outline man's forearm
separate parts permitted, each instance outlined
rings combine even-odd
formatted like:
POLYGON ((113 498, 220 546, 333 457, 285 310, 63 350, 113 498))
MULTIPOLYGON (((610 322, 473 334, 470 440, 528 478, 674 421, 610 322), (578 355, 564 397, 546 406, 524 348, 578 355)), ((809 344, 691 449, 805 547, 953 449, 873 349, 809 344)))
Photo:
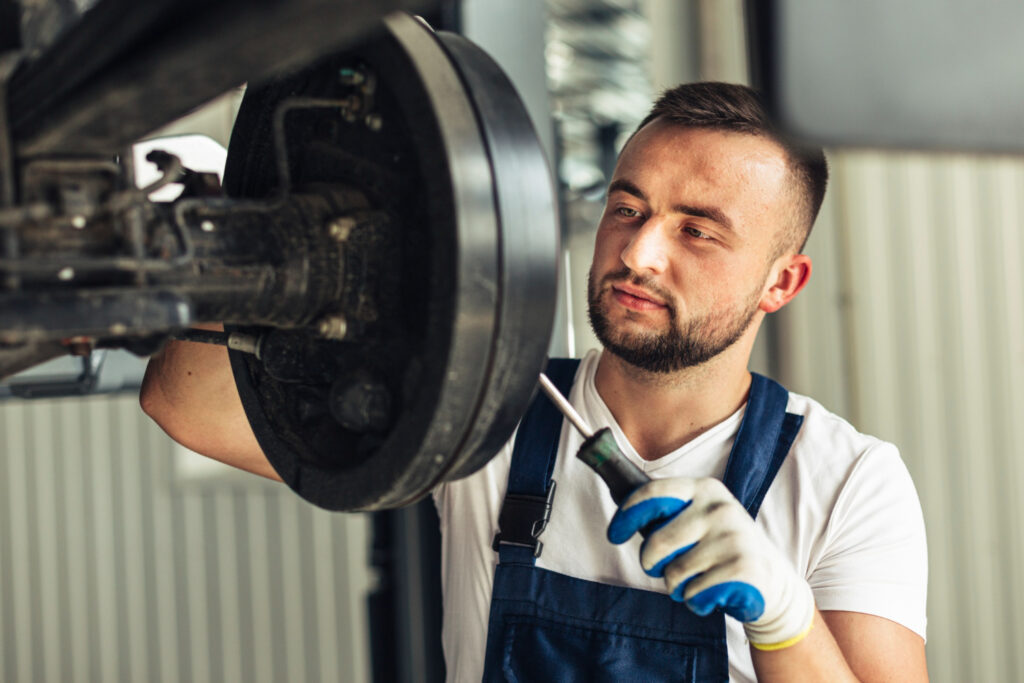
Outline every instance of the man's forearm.
MULTIPOLYGON (((157 422, 171 438, 190 449, 239 468, 273 479, 280 479, 264 455, 249 425, 236 388, 226 348, 214 345, 186 342, 171 342, 161 353, 150 360, 140 394, 140 402, 144 412, 157 422)), ((207 329, 221 329, 220 325, 203 325, 207 329)))
POLYGON ((926 682, 928 678, 924 641, 922 637, 903 625, 882 617, 859 612, 839 611, 816 612, 812 629, 803 640, 790 648, 774 651, 762 651, 751 648, 752 658, 758 681, 889 681, 926 682))
POLYGON ((750 650, 758 683, 768 683, 776 681, 790 683, 828 681, 837 683, 859 680, 850 668, 840 648, 820 613, 816 609, 813 624, 807 636, 793 646, 779 650, 765 651, 751 646, 750 650))

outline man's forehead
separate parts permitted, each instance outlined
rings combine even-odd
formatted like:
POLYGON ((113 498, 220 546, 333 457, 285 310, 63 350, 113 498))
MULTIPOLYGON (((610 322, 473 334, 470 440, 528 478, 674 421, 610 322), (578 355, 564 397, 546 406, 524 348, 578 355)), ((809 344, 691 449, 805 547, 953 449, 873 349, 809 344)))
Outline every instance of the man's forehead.
POLYGON ((707 128, 686 127, 655 119, 630 139, 619 158, 608 192, 633 187, 645 201, 657 203, 661 210, 685 209, 680 213, 708 217, 738 233, 747 233, 746 226, 766 228, 769 224, 779 228, 788 223, 793 206, 792 178, 786 151, 775 140, 754 134, 707 128))
POLYGON ((789 161, 788 154, 779 143, 767 137, 751 133, 712 128, 682 126, 663 119, 656 119, 639 130, 627 143, 619 157, 617 166, 643 164, 653 157, 662 163, 673 161, 711 165, 712 170, 729 173, 745 170, 759 172, 777 176, 788 171, 789 161))
POLYGON ((714 186, 719 185, 728 188, 755 184, 763 191, 782 194, 792 183, 789 155, 780 144, 769 138, 749 133, 707 128, 686 127, 661 120, 655 120, 640 130, 628 142, 618 159, 612 179, 624 177, 641 186, 641 179, 673 178, 699 180, 714 186))

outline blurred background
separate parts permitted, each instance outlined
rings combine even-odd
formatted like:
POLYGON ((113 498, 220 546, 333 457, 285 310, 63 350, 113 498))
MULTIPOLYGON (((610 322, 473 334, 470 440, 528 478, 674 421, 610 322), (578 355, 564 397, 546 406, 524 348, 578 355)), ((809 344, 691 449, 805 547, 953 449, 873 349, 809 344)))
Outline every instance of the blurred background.
MULTIPOLYGON (((405 510, 371 515, 324 513, 282 487, 221 467, 174 444, 138 410, 137 391, 145 361, 110 352, 97 369, 71 360, 4 383, 0 412, 0 678, 6 681, 441 681, 436 523, 430 501, 405 510), (47 398, 89 392, 86 398, 47 398)), ((1018 156, 828 149, 833 180, 807 249, 816 264, 810 286, 792 304, 768 321, 752 367, 844 416, 859 429, 897 443, 913 477, 924 508, 929 540, 928 668, 934 681, 1024 681, 1024 633, 1015 616, 1024 610, 1024 535, 1018 522, 1024 510, 1024 264, 1024 160, 1018 156)), ((688 80, 750 81, 741 0, 463 0, 430 21, 477 41, 502 64, 524 97, 560 182, 563 228, 563 299, 551 352, 579 356, 596 344, 585 318, 585 283, 604 187, 619 148, 661 89, 688 80)), ((190 154, 210 156, 210 140, 225 146, 241 93, 230 93, 158 135, 203 134, 202 142, 172 142, 190 167, 190 154)))

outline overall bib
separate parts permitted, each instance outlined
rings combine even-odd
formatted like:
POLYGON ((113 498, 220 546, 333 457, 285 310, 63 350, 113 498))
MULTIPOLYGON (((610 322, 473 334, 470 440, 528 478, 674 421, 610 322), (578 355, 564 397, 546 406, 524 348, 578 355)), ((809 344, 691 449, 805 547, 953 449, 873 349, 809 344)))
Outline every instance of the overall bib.
MULTIPOLYGON (((543 545, 537 540, 548 520, 556 486, 551 477, 558 448, 563 417, 546 397, 538 393, 519 427, 513 450, 507 493, 503 503, 494 548, 500 553, 492 592, 483 681, 584 682, 727 681, 728 661, 724 615, 718 612, 701 618, 665 594, 586 581, 535 567, 543 545)), ((747 406, 726 466, 724 483, 754 518, 802 423, 803 416, 785 413, 789 394, 780 384, 754 373, 747 406)), ((564 395, 569 395, 579 360, 551 359, 546 373, 564 395)))

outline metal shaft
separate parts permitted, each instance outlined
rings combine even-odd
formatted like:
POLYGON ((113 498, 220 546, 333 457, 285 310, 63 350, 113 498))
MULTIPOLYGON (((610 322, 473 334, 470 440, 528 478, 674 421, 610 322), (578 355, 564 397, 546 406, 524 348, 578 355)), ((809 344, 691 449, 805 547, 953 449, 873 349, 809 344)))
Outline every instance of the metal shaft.
POLYGON ((571 404, 558 390, 548 377, 543 372, 539 375, 541 386, 545 393, 562 413, 585 438, 589 438, 594 434, 594 430, 588 425, 571 404))

